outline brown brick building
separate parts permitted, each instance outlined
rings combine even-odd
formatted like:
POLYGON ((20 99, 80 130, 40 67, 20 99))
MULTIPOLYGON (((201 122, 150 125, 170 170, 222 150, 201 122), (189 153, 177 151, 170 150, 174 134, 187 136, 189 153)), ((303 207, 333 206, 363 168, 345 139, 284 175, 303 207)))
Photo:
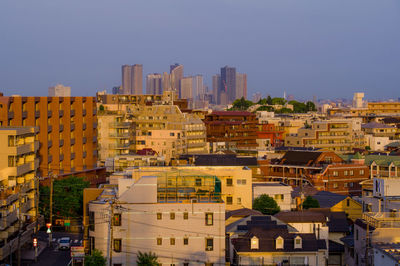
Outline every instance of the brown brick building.
POLYGON ((255 114, 243 111, 215 111, 205 116, 204 122, 206 126, 207 134, 207 141, 211 143, 222 142, 229 143, 226 145, 228 149, 232 148, 241 149, 255 149, 259 145, 256 143, 258 126, 257 128, 258 121, 255 114))
POLYGON ((332 192, 345 195, 361 195, 361 189, 360 182, 369 179, 369 167, 363 164, 358 163, 354 161, 349 162, 344 160, 335 153, 328 151, 288 151, 281 159, 268 161, 259 161, 261 170, 266 180, 271 181, 280 181, 295 187, 300 186, 301 182, 310 184, 318 190, 332 192))
POLYGON ((38 173, 41 176, 47 176, 50 171, 56 174, 60 175, 77 172, 86 171, 97 168, 97 128, 96 101, 95 97, 27 97, 15 96, 9 97, 0 95, 0 126, 35 126, 39 128, 37 139, 39 142, 39 154, 40 162, 38 173))

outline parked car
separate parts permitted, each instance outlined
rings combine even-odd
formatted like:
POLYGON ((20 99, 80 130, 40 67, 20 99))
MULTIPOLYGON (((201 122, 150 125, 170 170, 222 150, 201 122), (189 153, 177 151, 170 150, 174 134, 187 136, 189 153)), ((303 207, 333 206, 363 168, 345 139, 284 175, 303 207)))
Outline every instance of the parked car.
POLYGON ((58 249, 61 250, 69 250, 71 245, 71 241, 70 237, 61 237, 63 238, 59 239, 58 244, 58 249))

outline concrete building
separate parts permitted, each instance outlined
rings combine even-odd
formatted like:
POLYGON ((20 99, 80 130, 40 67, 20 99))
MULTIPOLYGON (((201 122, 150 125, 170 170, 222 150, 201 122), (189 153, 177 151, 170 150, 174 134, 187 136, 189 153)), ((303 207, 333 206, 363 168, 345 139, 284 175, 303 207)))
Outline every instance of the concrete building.
POLYGON ((191 77, 183 77, 180 81, 180 98, 184 99, 193 100, 193 85, 194 81, 193 77, 189 76, 191 77))
POLYGON ((221 192, 221 197, 225 204, 225 208, 228 210, 232 210, 244 208, 252 209, 252 170, 246 167, 240 166, 185 166, 163 167, 148 167, 144 166, 142 167, 126 169, 122 175, 117 173, 110 177, 110 182, 113 183, 122 176, 136 180, 137 180, 144 176, 157 176, 165 178, 173 178, 171 179, 187 176, 193 176, 196 172, 200 175, 208 175, 215 176, 219 181, 219 188, 221 192))
POLYGON ((132 88, 131 90, 132 78, 131 74, 132 70, 132 67, 129 65, 124 65, 121 67, 122 77, 122 86, 121 84, 122 90, 122 94, 131 94, 132 88))
POLYGON ((137 95, 143 94, 143 66, 140 64, 137 64, 133 65, 123 65, 122 68, 122 88, 123 94, 139 94, 137 95))
MULTIPOLYGON (((234 67, 230 67, 226 66, 221 68, 221 75, 220 94, 222 91, 226 93, 228 103, 232 103, 236 98, 236 68, 234 67)), ((222 105, 222 100, 221 103, 222 105)))
POLYGON ((162 79, 162 75, 158 73, 154 73, 152 74, 148 74, 146 77, 146 94, 160 95, 163 93, 162 79))
POLYGON ((39 154, 40 164, 38 172, 39 176, 47 176, 49 172, 59 175, 76 173, 80 171, 96 170, 97 166, 97 116, 96 101, 95 97, 42 97, 0 96, 0 126, 35 126, 39 128, 38 136, 39 146, 39 154))
POLYGON ((17 250, 18 246, 18 232, 20 232, 20 247, 31 241, 33 233, 36 232, 36 221, 39 225, 43 225, 43 220, 39 219, 37 206, 38 202, 38 180, 36 176, 39 165, 39 159, 37 155, 39 147, 39 141, 36 140, 37 128, 33 127, 0 127, 0 145, 2 148, 0 152, 0 228, 0 261, 4 261, 9 255, 17 250))
POLYGON ((385 137, 394 138, 396 134, 397 130, 396 126, 390 125, 374 122, 369 122, 371 123, 364 124, 363 123, 361 127, 365 134, 369 134, 374 136, 377 137, 385 137))
POLYGON ((333 151, 343 153, 351 151, 355 148, 365 148, 366 141, 365 140, 364 134, 361 130, 361 120, 353 119, 334 119, 336 120, 316 121, 312 122, 311 125, 305 126, 299 129, 297 133, 293 134, 287 135, 285 139, 285 146, 296 147, 308 147, 329 149, 333 151))
POLYGON ((246 100, 247 98, 247 74, 237 73, 236 74, 236 89, 235 98, 238 99, 242 98, 243 96, 246 100))
POLYGON ((154 252, 158 257, 158 263, 165 265, 217 265, 225 263, 225 209, 219 195, 215 193, 216 185, 216 179, 210 175, 197 176, 194 178, 163 179, 152 176, 144 176, 137 180, 129 179, 120 179, 117 187, 105 187, 96 199, 88 203, 88 214, 85 225, 85 242, 89 250, 95 248, 106 254, 111 246, 112 265, 136 265, 136 261, 138 252, 154 252), (112 218, 112 240, 108 233, 109 223, 112 218), (197 193, 199 183, 201 183, 201 194, 197 193))
POLYGON ((293 188, 287 184, 276 182, 260 182, 254 183, 253 181, 253 192, 252 190, 253 197, 253 201, 257 198, 263 194, 265 194, 273 198, 277 203, 281 211, 289 211, 295 208, 296 206, 295 202, 292 199, 291 192, 292 194, 293 188))
POLYGON ((71 87, 67 87, 60 84, 55 85, 57 86, 49 87, 48 90, 48 96, 51 97, 70 97, 71 95, 71 87))
POLYGON ((365 95, 363 94, 365 93, 359 92, 358 93, 354 93, 353 102, 353 108, 361 108, 365 107, 364 101, 363 99, 365 95))
POLYGON ((212 82, 213 96, 213 100, 214 104, 219 104, 220 102, 219 95, 221 80, 221 76, 219 74, 212 76, 212 82))
POLYGON ((179 99, 180 97, 181 99, 181 95, 180 82, 184 75, 184 66, 177 63, 175 64, 170 66, 170 78, 171 90, 175 92, 179 99))
POLYGON ((158 156, 154 154, 128 154, 126 155, 118 155, 114 157, 110 157, 105 160, 105 165, 107 172, 120 172, 132 167, 149 166, 165 166, 165 160, 163 156, 158 156))

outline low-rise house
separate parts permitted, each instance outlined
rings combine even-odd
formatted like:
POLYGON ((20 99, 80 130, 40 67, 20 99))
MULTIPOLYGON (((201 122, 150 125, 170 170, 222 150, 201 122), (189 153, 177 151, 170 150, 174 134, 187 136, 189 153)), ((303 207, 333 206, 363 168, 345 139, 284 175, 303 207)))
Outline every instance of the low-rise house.
POLYGON ((277 203, 281 211, 289 211, 295 208, 295 205, 292 199, 291 195, 293 188, 286 184, 278 182, 258 182, 253 184, 253 201, 258 197, 265 194, 273 198, 277 203))

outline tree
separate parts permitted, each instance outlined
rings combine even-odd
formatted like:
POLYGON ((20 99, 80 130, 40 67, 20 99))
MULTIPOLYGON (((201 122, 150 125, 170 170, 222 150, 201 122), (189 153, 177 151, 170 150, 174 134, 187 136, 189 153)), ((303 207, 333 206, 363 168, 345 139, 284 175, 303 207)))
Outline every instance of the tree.
MULTIPOLYGON (((77 177, 68 177, 68 178, 56 180, 53 181, 53 219, 60 218, 68 218, 81 217, 83 213, 83 189, 88 187, 90 183, 88 181, 84 181, 83 178, 77 177)), ((49 217, 50 188, 45 186, 40 186, 40 201, 39 206, 41 214, 43 214, 47 220, 49 217)))
POLYGON ((273 215, 279 212, 280 210, 280 208, 276 202, 273 198, 265 194, 262 194, 254 200, 253 207, 254 210, 257 210, 267 215, 273 215))
POLYGON ((261 106, 256 109, 256 111, 267 111, 271 112, 275 110, 274 109, 272 106, 267 106, 263 105, 265 106, 261 106))
POLYGON ((106 108, 102 105, 100 105, 99 108, 100 111, 104 111, 105 109, 106 108))
POLYGON ((260 99, 257 103, 257 104, 262 105, 267 105, 268 103, 267 99, 265 98, 260 99))
POLYGON ((318 200, 315 199, 310 196, 307 196, 307 197, 304 201, 302 205, 303 209, 315 208, 319 208, 320 206, 318 200))
POLYGON ((270 95, 268 95, 267 98, 267 103, 268 105, 272 105, 272 99, 270 95))
POLYGON ((272 99, 272 105, 284 105, 286 102, 287 101, 283 98, 277 97, 273 98, 272 99))
POLYGON ((251 102, 253 101, 246 100, 243 96, 241 99, 236 99, 233 103, 233 105, 231 110, 246 110, 255 103, 251 102))
POLYGON ((84 261, 84 265, 87 266, 105 266, 106 264, 106 258, 103 257, 102 252, 96 249, 94 249, 91 255, 86 255, 84 261))
POLYGON ((155 253, 150 252, 148 253, 143 253, 140 251, 138 251, 137 261, 136 262, 138 266, 157 266, 159 265, 158 260, 158 258, 155 253))
POLYGON ((308 111, 316 111, 316 107, 314 103, 310 101, 307 101, 305 105, 306 105, 307 112, 308 111))
POLYGON ((304 103, 293 100, 294 101, 290 101, 289 104, 293 105, 293 112, 296 113, 306 113, 307 111, 306 103, 305 105, 304 103))

